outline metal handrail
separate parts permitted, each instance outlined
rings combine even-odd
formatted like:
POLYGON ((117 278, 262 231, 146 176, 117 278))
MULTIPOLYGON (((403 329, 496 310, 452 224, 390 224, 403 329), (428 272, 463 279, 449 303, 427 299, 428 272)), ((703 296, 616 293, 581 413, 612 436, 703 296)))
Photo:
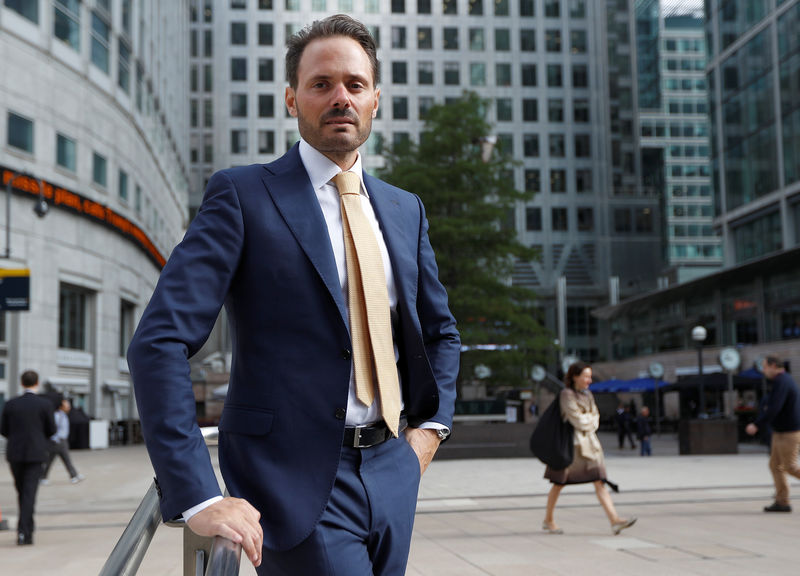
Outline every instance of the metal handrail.
MULTIPOLYGON (((159 499, 155 482, 152 482, 136 511, 123 532, 98 576, 135 576, 155 533, 161 522, 159 499)), ((191 576, 193 572, 197 576, 235 576, 239 574, 242 545, 223 537, 203 538, 196 535, 181 520, 167 522, 168 526, 184 528, 184 576, 191 576), (195 548, 193 557, 186 553, 189 546, 195 548), (187 558, 191 558, 192 565, 187 564, 187 558)), ((205 427, 201 429, 207 446, 217 446, 218 434, 218 427, 205 427)))
POLYGON ((99 576, 127 576, 136 574, 155 532, 161 521, 158 496, 155 483, 153 482, 107 560, 99 576))

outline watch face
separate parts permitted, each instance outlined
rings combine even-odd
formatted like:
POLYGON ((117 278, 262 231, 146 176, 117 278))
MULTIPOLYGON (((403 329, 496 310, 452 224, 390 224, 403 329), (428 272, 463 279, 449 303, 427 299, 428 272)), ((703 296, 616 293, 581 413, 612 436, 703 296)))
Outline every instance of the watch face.
POLYGON ((740 356, 738 352, 733 348, 724 348, 720 353, 719 359, 722 366, 727 370, 733 370, 739 367, 740 360, 740 356))

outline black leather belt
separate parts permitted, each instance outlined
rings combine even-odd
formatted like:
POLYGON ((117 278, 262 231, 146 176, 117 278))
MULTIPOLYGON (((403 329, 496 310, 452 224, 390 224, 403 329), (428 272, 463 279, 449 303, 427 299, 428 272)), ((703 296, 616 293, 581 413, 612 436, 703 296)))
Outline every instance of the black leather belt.
MULTIPOLYGON (((355 448, 366 448, 380 444, 393 437, 384 421, 379 422, 371 425, 350 427, 345 427, 343 443, 343 446, 355 448)), ((399 425, 399 433, 402 433, 407 426, 407 421, 405 417, 401 417, 399 425)))

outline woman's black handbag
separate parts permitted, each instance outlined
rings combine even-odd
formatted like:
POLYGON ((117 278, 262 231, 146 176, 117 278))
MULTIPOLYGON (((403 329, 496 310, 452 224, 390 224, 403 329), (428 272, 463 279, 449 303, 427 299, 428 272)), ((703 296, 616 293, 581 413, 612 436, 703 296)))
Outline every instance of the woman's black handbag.
POLYGON ((541 416, 530 438, 530 450, 541 461, 556 470, 566 469, 572 462, 574 453, 573 426, 567 421, 562 420, 560 408, 560 393, 541 416))

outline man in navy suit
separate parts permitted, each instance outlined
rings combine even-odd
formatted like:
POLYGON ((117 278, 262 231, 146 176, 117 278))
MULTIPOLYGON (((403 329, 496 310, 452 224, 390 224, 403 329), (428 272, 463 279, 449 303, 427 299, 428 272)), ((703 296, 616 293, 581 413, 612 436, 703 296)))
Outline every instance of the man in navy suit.
POLYGON ((17 532, 19 545, 29 545, 33 543, 35 499, 44 464, 48 458, 49 439, 56 431, 53 405, 49 400, 36 394, 38 387, 38 374, 34 371, 25 371, 20 378, 24 392, 22 396, 10 400, 5 404, 0 421, 0 434, 8 439, 6 455, 14 480, 18 496, 19 515, 17 532))
POLYGON ((460 341, 428 238, 426 213, 418 197, 363 173, 358 148, 367 140, 379 103, 379 68, 374 41, 363 24, 341 14, 314 23, 288 40, 286 107, 297 118, 302 141, 273 163, 222 170, 210 179, 200 211, 168 261, 127 353, 145 439, 156 474, 164 519, 182 516, 198 535, 222 535, 240 543, 261 574, 367 576, 399 576, 405 573, 420 477, 452 425, 460 341), (395 361, 403 410, 397 436, 382 416, 380 401, 367 406, 354 391, 345 251, 340 200, 333 178, 343 171, 354 172, 361 180, 359 200, 380 249, 389 302, 395 361), (223 304, 227 309, 233 346, 229 388, 220 424, 220 466, 230 497, 223 498, 197 424, 188 360, 203 345, 223 304))

